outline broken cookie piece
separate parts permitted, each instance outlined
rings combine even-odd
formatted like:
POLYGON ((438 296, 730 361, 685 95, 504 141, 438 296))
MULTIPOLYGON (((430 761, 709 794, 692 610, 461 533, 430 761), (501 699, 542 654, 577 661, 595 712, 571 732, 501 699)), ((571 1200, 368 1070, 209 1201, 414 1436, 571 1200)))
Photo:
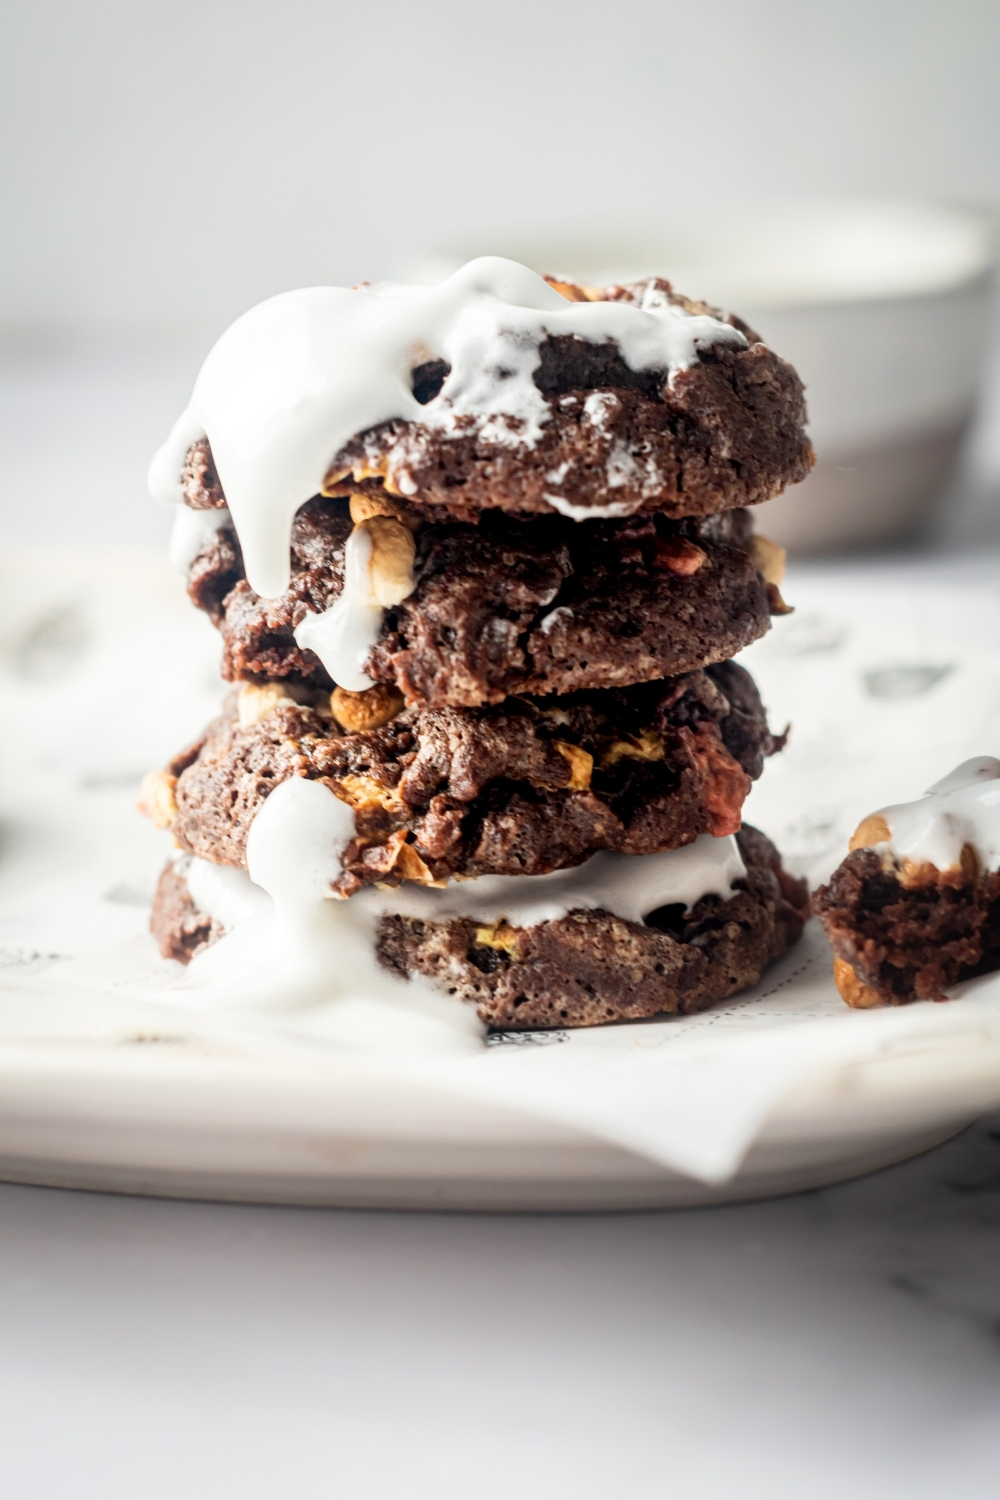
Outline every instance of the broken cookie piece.
POLYGON ((888 807, 865 818, 852 837, 850 851, 827 884, 815 892, 814 907, 834 948, 836 987, 847 1004, 857 1008, 946 998, 946 990, 963 980, 1000 968, 1000 759, 982 757, 967 761, 914 802, 888 807))

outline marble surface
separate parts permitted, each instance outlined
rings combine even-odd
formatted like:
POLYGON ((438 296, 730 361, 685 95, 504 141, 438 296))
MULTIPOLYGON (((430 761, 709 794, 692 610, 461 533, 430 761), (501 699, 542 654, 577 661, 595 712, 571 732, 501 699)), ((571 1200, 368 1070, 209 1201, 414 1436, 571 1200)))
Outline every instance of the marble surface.
POLYGON ((568 1496, 831 1497, 991 1496, 1000 1492, 996 1459, 1000 1430, 1000 1118, 983 1122, 927 1156, 851 1184, 771 1202, 687 1212, 575 1217, 380 1214, 194 1205, 0 1186, 0 1491, 7 1496, 112 1500, 343 1495, 362 1500, 568 1496))

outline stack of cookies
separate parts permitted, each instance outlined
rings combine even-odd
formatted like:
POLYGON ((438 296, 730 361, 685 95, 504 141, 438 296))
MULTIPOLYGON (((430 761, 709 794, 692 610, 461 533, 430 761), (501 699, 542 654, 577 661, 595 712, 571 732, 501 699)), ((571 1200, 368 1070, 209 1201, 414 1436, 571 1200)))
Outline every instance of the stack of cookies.
POLYGON ((292 777, 322 782, 354 815, 328 895, 349 902, 371 886, 383 892, 376 941, 378 961, 402 978, 418 973, 476 1007, 486 1024, 512 1029, 576 1025, 700 1009, 753 982, 799 935, 808 902, 764 835, 740 825, 743 799, 777 749, 751 676, 731 659, 781 615, 780 549, 754 534, 750 507, 804 477, 812 461, 799 378, 739 320, 679 297, 663 279, 600 289, 540 278, 507 262, 481 262, 434 312, 441 335, 408 339, 404 395, 385 400, 382 368, 400 364, 350 319, 414 306, 430 289, 327 289, 275 299, 237 323, 207 361, 193 402, 153 467, 154 491, 179 504, 174 550, 192 598, 222 635, 222 676, 233 688, 220 719, 144 786, 143 807, 176 841, 156 895, 152 924, 164 956, 186 963, 227 932, 226 914, 196 900, 203 866, 246 867, 250 825, 273 790, 292 777), (313 408, 274 391, 275 319, 307 333, 332 369, 313 408), (524 922, 524 890, 539 893, 572 869, 578 894, 590 868, 630 889, 629 902, 584 900, 524 922), (413 885, 449 893, 439 912, 392 899, 413 885), (299 453, 323 440, 317 410, 331 414, 323 468, 314 477, 299 453), (490 882, 511 901, 485 921, 472 898, 490 882), (347 400, 342 363, 355 360, 360 397, 347 400), (651 906, 633 894, 648 869, 651 906), (300 493, 274 478, 294 470, 300 493))

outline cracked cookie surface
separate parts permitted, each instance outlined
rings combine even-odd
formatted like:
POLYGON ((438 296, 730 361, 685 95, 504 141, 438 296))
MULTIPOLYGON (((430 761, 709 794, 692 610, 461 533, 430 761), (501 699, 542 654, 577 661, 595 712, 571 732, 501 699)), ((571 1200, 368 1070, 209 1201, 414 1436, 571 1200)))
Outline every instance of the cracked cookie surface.
POLYGON ((750 675, 732 662, 667 681, 541 700, 520 698, 482 709, 404 709, 376 730, 343 734, 323 706, 270 698, 261 717, 240 716, 238 702, 168 767, 177 812, 170 829, 183 850, 215 863, 243 865, 249 826, 271 789, 292 775, 321 780, 355 811, 356 836, 345 851, 339 891, 346 895, 366 884, 423 883, 487 874, 540 874, 577 864, 600 848, 640 855, 680 847, 703 833, 725 835, 738 829, 743 801, 766 756, 778 750, 750 675))
MULTIPOLYGON (((366 663, 371 678, 395 685, 412 704, 467 706, 498 702, 513 693, 541 695, 635 683, 670 676, 730 658, 770 628, 769 591, 752 556, 752 524, 744 510, 698 522, 672 523, 656 516, 621 522, 575 522, 557 518, 522 521, 491 512, 476 527, 462 523, 424 526, 417 535, 414 592, 384 615, 381 635, 366 663)), ((190 597, 213 618, 224 638, 223 673, 231 681, 259 681, 277 676, 331 687, 332 680, 315 654, 296 645, 294 630, 307 613, 323 614, 342 594, 345 542, 353 527, 344 501, 318 500, 301 508, 292 527, 292 584, 276 599, 260 599, 245 580, 236 535, 227 528, 215 534, 194 559, 189 575, 190 597)))

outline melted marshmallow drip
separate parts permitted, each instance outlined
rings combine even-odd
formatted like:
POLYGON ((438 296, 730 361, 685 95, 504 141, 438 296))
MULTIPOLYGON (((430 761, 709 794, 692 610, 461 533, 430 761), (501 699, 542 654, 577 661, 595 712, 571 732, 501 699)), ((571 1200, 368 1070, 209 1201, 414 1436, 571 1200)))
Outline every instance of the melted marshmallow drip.
POLYGON ((419 979, 404 982, 380 965, 374 955, 378 909, 329 898, 330 883, 339 875, 342 853, 355 831, 353 811, 321 783, 295 777, 280 784, 266 800, 252 823, 247 844, 248 873, 232 870, 219 882, 204 861, 193 860, 188 877, 197 905, 226 925, 226 917, 238 919, 229 934, 195 958, 169 992, 173 1003, 231 1012, 303 1016, 312 1031, 324 1038, 367 1048, 443 1051, 479 1050, 485 1032, 473 1008, 438 992, 419 979))
POLYGON ((691 845, 669 853, 638 857, 601 852, 576 869, 532 877, 483 877, 436 890, 409 885, 392 891, 366 889, 346 902, 324 898, 353 829, 353 814, 320 783, 292 777, 273 791, 252 824, 247 848, 250 873, 216 867, 194 858, 187 869, 188 886, 197 907, 230 929, 226 937, 196 958, 172 991, 174 1001, 254 1012, 315 1011, 317 1034, 362 1046, 460 1050, 481 1044, 483 1030, 471 1006, 445 996, 421 979, 399 980, 377 962, 375 948, 379 918, 392 912, 434 921, 460 916, 524 927, 559 919, 574 910, 604 909, 635 923, 660 906, 680 904, 688 909, 710 892, 725 898, 747 873, 734 838, 701 837, 691 845))
POLYGON ((269 919, 274 905, 266 891, 252 881, 243 869, 214 864, 197 858, 183 856, 180 862, 189 892, 196 908, 218 921, 223 928, 229 930, 249 920, 269 919))
MULTIPOLYGON (((747 874, 734 837, 699 836, 694 844, 659 854, 631 856, 608 851, 598 853, 580 867, 539 876, 483 876, 439 889, 407 884, 386 892, 368 888, 349 899, 351 910, 411 916, 433 921, 466 916, 487 924, 505 920, 518 927, 561 919, 574 909, 605 910, 628 921, 639 922, 660 907, 680 903, 687 911, 707 894, 729 897, 735 884, 747 874)), ((258 904, 244 900, 243 915, 235 903, 235 890, 241 885, 248 893, 257 891, 246 871, 225 867, 226 889, 213 885, 211 873, 224 868, 192 858, 187 881, 197 908, 229 927, 260 911, 258 904)))
POLYGON ((588 505, 583 506, 572 503, 563 496, 545 491, 544 499, 564 517, 578 522, 593 519, 619 519, 629 515, 634 508, 625 502, 610 502, 601 506, 588 505))
POLYGON ((194 510, 181 502, 176 506, 168 553, 170 563, 175 570, 186 576, 197 555, 207 543, 211 541, 220 530, 233 524, 228 509, 194 510))
POLYGON ((436 921, 463 915, 488 924, 504 919, 511 925, 525 927, 562 918, 571 911, 604 909, 625 920, 638 923, 658 907, 680 904, 688 910, 707 894, 729 897, 735 882, 747 874, 734 837, 715 838, 702 834, 693 844, 668 852, 636 857, 603 850, 578 867, 539 876, 484 876, 439 890, 409 884, 389 892, 362 893, 382 910, 436 921))
POLYGON ((363 665, 379 637, 384 611, 373 599, 371 577, 372 540, 367 529, 356 527, 348 537, 345 549, 343 592, 331 608, 320 615, 308 612, 294 631, 295 642, 302 648, 312 650, 338 685, 350 691, 363 691, 373 686, 373 680, 363 669, 363 665))
MULTIPOLYGON (((262 597, 274 597, 289 587, 289 532, 296 509, 320 490, 331 460, 351 437, 392 418, 410 419, 452 434, 460 417, 472 417, 484 437, 517 445, 537 442, 549 410, 533 379, 545 337, 571 334, 595 342, 614 340, 631 370, 663 370, 670 379, 696 362, 699 349, 720 342, 745 347, 744 335, 725 323, 672 306, 661 293, 647 292, 641 308, 623 303, 569 303, 530 270, 511 261, 488 257, 473 261, 436 287, 311 288, 275 297, 244 314, 222 335, 201 368, 190 403, 150 466, 149 483, 154 496, 169 503, 180 502, 183 461, 192 442, 207 435, 238 534, 251 587, 262 597), (444 359, 452 368, 438 396, 425 406, 417 402, 411 387, 411 369, 430 358, 444 359)), ((605 508, 585 511, 588 517, 625 512, 605 508)))
POLYGON ((573 617, 573 610, 568 606, 559 606, 543 617, 539 625, 541 633, 548 636, 554 627, 563 621, 568 623, 573 617))
POLYGON ((979 757, 968 760, 936 784, 921 798, 913 802, 889 807, 880 811, 890 830, 890 840, 876 847, 887 849, 899 859, 909 860, 916 864, 928 863, 940 870, 960 867, 963 847, 967 844, 974 849, 981 868, 990 871, 1000 868, 1000 761, 991 757, 979 757))

